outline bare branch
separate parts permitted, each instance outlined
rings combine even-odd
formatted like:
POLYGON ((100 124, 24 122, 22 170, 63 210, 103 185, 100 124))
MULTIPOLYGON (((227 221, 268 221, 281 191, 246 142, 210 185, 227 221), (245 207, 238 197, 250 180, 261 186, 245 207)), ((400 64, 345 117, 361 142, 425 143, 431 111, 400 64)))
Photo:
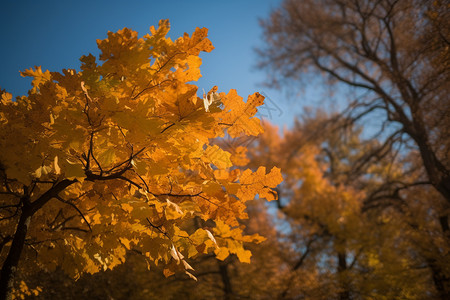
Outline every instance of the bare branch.
MULTIPOLYGON (((88 226, 90 231, 92 232, 92 229, 90 224, 87 220, 84 215, 77 206, 73 203, 69 201, 65 200, 59 196, 56 196, 56 200, 57 199, 62 202, 72 207, 76 210, 86 223, 88 226)), ((81 195, 80 197, 82 197, 81 195)))

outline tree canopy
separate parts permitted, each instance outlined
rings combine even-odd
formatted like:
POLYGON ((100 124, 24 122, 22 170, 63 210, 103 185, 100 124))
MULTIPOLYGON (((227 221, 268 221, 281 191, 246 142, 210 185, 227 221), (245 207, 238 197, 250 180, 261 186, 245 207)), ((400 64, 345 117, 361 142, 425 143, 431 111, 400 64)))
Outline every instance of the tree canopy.
POLYGON ((283 180, 277 167, 267 172, 263 166, 254 171, 233 168, 233 155, 212 142, 226 134, 233 138, 245 135, 256 136, 263 131, 258 118, 254 116, 265 98, 256 92, 244 102, 234 89, 225 94, 214 87, 202 98, 197 97, 197 86, 191 83, 200 77, 200 51, 209 52, 214 48, 207 37, 207 29, 198 28, 190 35, 186 34, 174 41, 167 37, 169 21, 161 20, 158 28, 151 27, 149 34, 139 39, 137 32, 125 28, 115 33, 109 31, 107 39, 97 41, 100 52, 99 61, 91 54, 81 57, 80 71, 70 69, 59 72, 43 71, 40 66, 23 71, 21 75, 33 77, 32 88, 27 95, 13 99, 11 94, 2 90, 0 108, 0 182, 1 274, 0 297, 10 299, 14 288, 14 278, 16 271, 29 272, 33 267, 48 270, 61 268, 75 279, 84 274, 110 269, 124 262, 127 251, 138 252, 146 258, 148 264, 163 264, 166 277, 180 271, 195 279, 189 261, 203 254, 212 253, 221 261, 234 253, 241 262, 250 262, 251 252, 243 248, 243 242, 260 242, 264 239, 256 234, 246 236, 239 220, 247 218, 245 202, 258 196, 270 200, 276 199, 276 193, 271 190, 283 180))
MULTIPOLYGON (((410 191, 428 191, 429 195, 420 201, 432 223, 440 225, 440 232, 432 235, 413 222, 409 222, 418 236, 422 235, 423 240, 434 240, 433 250, 422 252, 433 275, 433 280, 441 298, 446 299, 450 297, 450 275, 446 266, 450 241, 449 213, 450 201, 450 169, 448 135, 450 109, 448 80, 450 72, 448 18, 448 4, 444 1, 397 1, 335 0, 309 1, 285 0, 262 24, 267 44, 259 51, 260 67, 269 70, 269 84, 281 86, 287 82, 308 82, 312 74, 322 74, 325 83, 343 91, 342 96, 347 101, 345 107, 340 113, 319 124, 320 128, 331 127, 345 135, 345 131, 357 124, 362 126, 369 120, 377 119, 379 125, 377 129, 366 130, 365 141, 369 145, 378 140, 378 145, 362 150, 364 154, 345 170, 342 175, 357 175, 346 179, 350 182, 358 177, 361 171, 368 172, 374 163, 380 164, 389 157, 392 174, 381 179, 382 185, 368 193, 363 200, 363 210, 396 206, 410 209, 417 205, 418 198, 410 191), (398 170, 394 167, 398 162, 402 162, 398 170), (403 176, 394 176, 397 171, 403 176)), ((333 168, 343 165, 336 149, 328 149, 329 159, 333 168)), ((367 172, 365 176, 374 177, 367 172)), ((411 216, 410 211, 403 214, 411 216)))
POLYGON ((448 18, 443 17, 448 9, 445 3, 438 1, 428 4, 421 1, 367 1, 363 0, 353 1, 328 0, 320 1, 307 1, 285 0, 281 6, 272 13, 270 18, 262 22, 267 43, 265 48, 259 51, 261 61, 260 66, 270 71, 270 83, 278 84, 283 80, 301 80, 307 72, 324 74, 329 79, 328 83, 338 83, 352 90, 356 95, 354 99, 349 99, 349 106, 343 113, 352 123, 375 114, 383 116, 384 122, 381 129, 389 146, 401 144, 402 139, 410 138, 417 146, 430 182, 442 195, 450 203, 450 176, 448 154, 448 144, 441 145, 447 139, 449 122, 448 80, 450 72, 449 55, 449 43, 448 18))

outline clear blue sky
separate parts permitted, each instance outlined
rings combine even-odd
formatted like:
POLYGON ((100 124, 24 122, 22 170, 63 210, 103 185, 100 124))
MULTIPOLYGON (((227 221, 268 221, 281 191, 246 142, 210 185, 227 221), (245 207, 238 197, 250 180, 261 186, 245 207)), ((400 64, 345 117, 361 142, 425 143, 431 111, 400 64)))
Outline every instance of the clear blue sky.
POLYGON ((272 100, 272 104, 268 102, 270 112, 261 110, 265 118, 279 124, 291 124, 295 111, 300 112, 299 104, 295 109, 285 101, 282 93, 260 86, 266 76, 263 72, 255 69, 256 57, 253 49, 263 44, 262 31, 258 22, 258 18, 266 18, 271 10, 280 4, 280 0, 183 1, 179 0, 166 1, 158 0, 98 1, 2 0, 0 8, 0 32, 2 44, 0 48, 0 86, 15 96, 26 94, 31 81, 20 76, 19 71, 36 65, 52 71, 60 71, 64 68, 72 68, 79 69, 79 57, 89 53, 98 54, 96 39, 105 39, 108 31, 116 31, 126 26, 136 31, 142 36, 148 32, 151 25, 157 25, 160 19, 169 19, 171 23, 170 37, 175 39, 185 32, 191 34, 196 27, 208 27, 209 36, 215 48, 212 52, 202 54, 203 62, 201 70, 203 76, 198 83, 199 89, 209 90, 213 85, 218 85, 220 91, 227 92, 234 87, 243 98, 256 91, 265 93, 272 100))

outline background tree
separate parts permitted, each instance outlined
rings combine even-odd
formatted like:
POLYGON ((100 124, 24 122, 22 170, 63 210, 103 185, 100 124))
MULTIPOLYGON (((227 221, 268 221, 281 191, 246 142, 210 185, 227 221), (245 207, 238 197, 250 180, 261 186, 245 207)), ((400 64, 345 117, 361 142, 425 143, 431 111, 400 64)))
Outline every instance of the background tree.
POLYGON ((109 32, 106 40, 98 40, 101 65, 92 54, 81 58, 81 71, 43 72, 40 67, 22 72, 22 76, 31 76, 33 87, 28 94, 13 101, 11 93, 1 92, 0 115, 0 200, 1 261, 0 298, 11 299, 14 288, 14 277, 18 268, 31 272, 34 267, 49 270, 62 269, 75 279, 86 273, 92 273, 113 268, 125 261, 127 249, 142 254, 148 264, 163 264, 165 277, 181 271, 193 278, 191 266, 187 261, 210 252, 223 261, 232 253, 242 262, 249 262, 251 253, 243 248, 243 243, 263 240, 259 235, 246 235, 238 220, 247 218, 244 203, 258 195, 271 201, 277 197, 271 190, 282 180, 279 169, 272 169, 267 175, 264 166, 255 171, 232 169, 231 154, 210 142, 214 138, 227 134, 233 138, 243 135, 257 135, 263 131, 255 114, 265 98, 255 92, 245 103, 233 89, 227 94, 218 92, 215 86, 203 99, 196 97, 197 87, 189 83, 200 78, 200 51, 210 52, 213 47, 207 36, 207 29, 196 29, 191 36, 187 34, 174 41, 166 37, 169 30, 169 21, 161 20, 158 29, 150 28, 150 33, 139 39, 136 32, 125 28, 115 33, 109 32), (198 222, 197 226, 191 226, 194 219, 198 222))
POLYGON ((278 202, 281 224, 277 228, 285 234, 285 239, 291 246, 292 252, 285 250, 281 257, 286 257, 290 267, 283 286, 278 291, 278 297, 284 299, 296 299, 302 297, 309 299, 364 299, 368 298, 407 299, 420 299, 437 297, 439 289, 434 283, 435 270, 429 259, 439 261, 438 265, 443 270, 448 263, 448 258, 444 255, 449 250, 442 235, 435 215, 439 208, 434 209, 427 206, 435 201, 437 192, 426 195, 429 191, 421 185, 415 186, 415 191, 406 190, 394 191, 385 186, 387 181, 401 182, 407 186, 412 182, 418 182, 418 173, 405 174, 404 168, 409 169, 408 163, 393 159, 395 151, 390 150, 383 154, 383 158, 366 162, 361 166, 360 162, 365 161, 371 152, 379 150, 379 143, 376 139, 369 142, 360 140, 361 129, 349 127, 346 135, 334 130, 333 124, 323 121, 334 117, 320 112, 314 116, 311 112, 302 120, 297 122, 293 130, 285 130, 280 138, 277 128, 267 127, 257 146, 251 147, 249 152, 255 165, 262 163, 269 167, 275 164, 282 168, 285 180, 278 189, 280 197, 278 202), (365 202, 377 195, 379 205, 367 208, 365 202), (410 192, 418 196, 410 197, 410 192))
MULTIPOLYGON (((441 135, 448 126, 449 105, 448 96, 449 56, 442 44, 448 41, 448 32, 445 28, 443 17, 439 15, 431 19, 426 16, 427 12, 433 16, 434 6, 420 1, 341 1, 337 0, 313 1, 286 0, 279 9, 275 10, 269 19, 262 22, 268 46, 260 51, 261 66, 273 71, 272 83, 280 83, 281 78, 298 80, 305 71, 320 72, 327 75, 331 82, 343 84, 354 90, 359 95, 349 105, 346 115, 354 122, 376 111, 383 111, 386 123, 398 126, 384 132, 392 140, 405 134, 413 140, 420 152, 423 163, 431 184, 441 193, 444 198, 450 201, 450 186, 448 153, 443 152, 442 144, 446 137, 441 135)), ((445 10, 445 4, 441 4, 440 11, 445 10)))
MULTIPOLYGON (((415 176, 417 182, 386 181, 384 186, 366 199, 366 207, 375 207, 389 199, 399 198, 398 194, 410 187, 429 183, 441 196, 427 197, 427 207, 436 213, 431 214, 441 229, 441 233, 448 248, 449 242, 450 168, 448 138, 450 109, 448 80, 450 72, 448 17, 448 4, 440 1, 391 1, 339 0, 307 1, 285 0, 279 8, 273 11, 269 19, 262 22, 267 45, 259 51, 261 67, 268 69, 272 85, 280 85, 286 82, 297 82, 309 78, 308 74, 321 74, 347 97, 348 105, 341 115, 343 121, 341 128, 356 123, 361 124, 373 117, 381 120, 379 128, 375 134, 373 129, 366 132, 381 141, 378 150, 373 151, 360 163, 372 161, 390 149, 396 149, 399 156, 407 156, 409 152, 417 150, 422 164, 409 164, 415 169, 422 168, 425 176, 415 176)), ((433 262, 435 284, 444 300, 450 297, 450 276, 444 265, 433 262)), ((409 198, 403 192, 401 200, 414 202, 413 198, 409 198)), ((402 172, 409 173, 417 171, 402 168, 402 172)), ((446 258, 450 253, 444 252, 446 258)))

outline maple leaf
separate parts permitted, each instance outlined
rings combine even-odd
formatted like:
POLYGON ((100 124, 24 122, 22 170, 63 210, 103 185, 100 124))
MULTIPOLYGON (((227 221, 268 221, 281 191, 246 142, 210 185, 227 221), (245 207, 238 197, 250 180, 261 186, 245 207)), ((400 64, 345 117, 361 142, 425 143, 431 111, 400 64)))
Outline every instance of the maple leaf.
POLYGON ((283 180, 280 169, 274 166, 271 171, 267 175, 264 167, 260 166, 254 174, 250 169, 245 170, 240 176, 239 179, 241 186, 237 194, 238 197, 243 200, 253 200, 257 193, 261 198, 265 198, 269 201, 277 199, 277 194, 270 188, 275 188, 283 180))
POLYGON ((261 94, 257 93, 249 96, 246 103, 242 101, 244 99, 237 94, 236 90, 232 89, 228 94, 220 93, 220 98, 225 108, 215 116, 224 124, 228 125, 229 127, 227 131, 230 136, 234 138, 243 134, 255 136, 263 132, 259 119, 255 115, 257 112, 257 107, 262 105, 264 102, 264 98, 261 94))

